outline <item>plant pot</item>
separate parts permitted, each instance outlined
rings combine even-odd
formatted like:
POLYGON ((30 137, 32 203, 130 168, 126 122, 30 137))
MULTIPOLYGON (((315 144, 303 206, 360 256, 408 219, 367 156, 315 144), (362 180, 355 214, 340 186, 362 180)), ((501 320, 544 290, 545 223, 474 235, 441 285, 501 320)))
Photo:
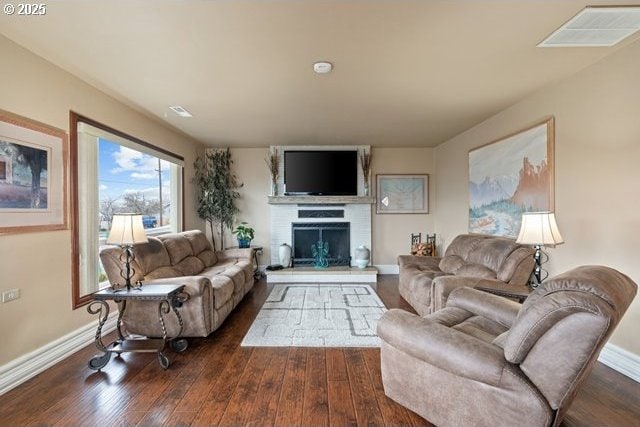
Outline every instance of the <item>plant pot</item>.
POLYGON ((251 240, 249 239, 237 239, 239 248, 249 248, 250 246, 251 240))

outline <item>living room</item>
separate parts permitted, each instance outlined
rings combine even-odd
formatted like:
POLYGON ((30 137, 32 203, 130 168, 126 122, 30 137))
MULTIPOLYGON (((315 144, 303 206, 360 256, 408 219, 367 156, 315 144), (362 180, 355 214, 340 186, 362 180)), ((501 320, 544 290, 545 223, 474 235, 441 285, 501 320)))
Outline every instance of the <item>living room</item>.
MULTIPOLYGON (((241 183, 237 222, 246 221, 256 230, 252 245, 264 248, 258 264, 263 268, 279 259, 271 248, 271 176, 264 160, 275 146, 371 147, 372 198, 376 196, 376 176, 396 174, 428 175, 428 214, 379 214, 371 204, 371 263, 378 271, 378 288, 397 290, 381 297, 388 308, 410 308, 398 294, 398 256, 409 253, 411 233, 436 234, 437 255, 442 255, 456 236, 469 232, 469 152, 554 118, 554 210, 565 244, 546 249, 550 261, 543 266, 552 277, 586 264, 612 267, 639 283, 637 194, 640 123, 636 117, 640 107, 640 43, 637 32, 612 47, 541 48, 536 45, 591 3, 573 0, 564 2, 527 1, 519 2, 364 2, 354 1, 304 2, 145 2, 125 6, 118 2, 84 5, 79 2, 50 2, 42 16, 21 16, 2 13, 0 47, 5 64, 0 71, 0 110, 58 129, 71 137, 70 111, 183 158, 183 230, 206 230, 206 223, 198 217, 194 162, 209 148, 230 148, 234 172, 241 183), (335 69, 325 75, 313 73, 313 62, 329 61, 335 69), (179 103, 194 115, 183 119, 167 108, 179 103)), ((4 343, 0 352, 0 411, 10 424, 51 423, 88 424, 102 415, 111 424, 196 423, 177 416, 195 409, 157 398, 166 388, 194 380, 183 366, 205 365, 215 375, 215 356, 241 341, 272 286, 261 278, 209 339, 189 339, 189 348, 164 372, 150 355, 126 354, 97 373, 88 371, 87 360, 97 352, 92 342, 97 322, 84 305, 74 308, 71 205, 69 193, 67 226, 60 230, 4 234, 0 236, 2 292, 19 288, 19 299, 0 304, 4 343), (65 399, 59 386, 49 395, 45 388, 68 377, 88 390, 86 396, 76 389, 65 399), (38 402, 50 418, 38 418, 35 410, 11 406, 26 400, 38 402), (135 407, 126 407, 132 419, 119 418, 117 392, 122 406, 139 393, 135 407), (152 407, 173 409, 162 418, 145 418, 152 407), (148 380, 165 374, 164 382, 145 389, 148 380), (104 397, 110 395, 103 411, 90 404, 104 397), (73 418, 71 409, 79 395, 85 399, 73 418), (221 346, 209 345, 218 337, 231 339, 221 346), (109 383, 130 385, 109 390, 109 383)), ((574 405, 587 411, 585 417, 570 409, 567 421, 573 425, 620 425, 639 414, 640 340, 637 330, 640 308, 637 297, 630 305, 601 354, 596 374, 615 369, 601 380, 615 397, 579 395, 574 405), (630 401, 627 407, 600 408, 600 418, 584 408, 600 398, 630 401)), ((353 373, 380 363, 377 353, 319 352, 305 349, 307 370, 323 360, 329 383, 354 382, 353 373)), ((354 408, 365 412, 370 398, 391 412, 404 410, 386 403, 379 374, 371 374, 371 384, 352 384, 354 408)), ((282 365, 282 356, 233 353, 236 358, 282 365)), ((252 401, 245 399, 245 405, 229 409, 223 402, 209 407, 210 411, 252 412, 252 401)), ((426 423, 421 417, 403 412, 398 419, 413 424, 426 423)), ((277 418, 284 424, 314 424, 307 418, 277 418)), ((236 397, 258 393, 235 387, 224 392, 236 397)), ((600 1, 598 5, 634 4, 630 2, 600 1)), ((235 246, 235 237, 227 232, 226 246, 235 246)), ((239 423, 240 418, 218 418, 219 422, 239 423)), ((293 347, 289 355, 295 363, 299 350, 293 347)), ((359 412, 349 419, 362 423, 359 412)))

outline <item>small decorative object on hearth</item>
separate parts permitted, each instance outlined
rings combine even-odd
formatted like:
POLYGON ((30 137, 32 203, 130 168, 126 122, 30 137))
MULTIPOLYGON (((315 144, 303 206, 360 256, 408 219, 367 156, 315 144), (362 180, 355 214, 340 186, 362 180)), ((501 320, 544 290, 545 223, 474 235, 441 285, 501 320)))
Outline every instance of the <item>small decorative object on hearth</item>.
POLYGON ((522 220, 520 232, 516 240, 517 243, 524 244, 533 245, 535 250, 534 258, 535 260, 535 267, 533 275, 532 287, 536 287, 542 283, 548 276, 548 272, 542 268, 542 264, 548 261, 549 258, 547 254, 541 250, 542 246, 554 247, 564 242, 557 225, 554 212, 529 212, 522 214, 522 220))
POLYGON ((370 250, 366 246, 363 245, 356 247, 354 256, 355 260, 355 263, 358 268, 366 268, 369 263, 370 257, 370 250))
POLYGON ((328 261, 327 256, 329 252, 329 246, 328 242, 324 242, 320 239, 315 245, 311 245, 311 249, 314 260, 314 267, 317 269, 323 269, 328 267, 328 261))
POLYGON ((370 152, 362 151, 360 155, 360 162, 363 174, 364 188, 364 196, 368 196, 370 192, 370 186, 369 188, 370 183, 371 161, 371 156, 370 152))
POLYGON ((279 161, 278 152, 275 148, 269 155, 265 160, 269 169, 271 177, 271 196, 277 196, 277 179, 279 175, 279 161))
POLYGON ((236 234, 237 239, 239 248, 249 248, 251 241, 254 237, 254 229, 249 226, 247 222, 243 222, 237 226, 231 233, 236 234))
POLYGON ((279 248, 278 252, 280 264, 282 265, 282 267, 286 268, 290 267, 292 254, 292 247, 285 243, 283 243, 279 248))
MULTIPOLYGON (((125 280, 122 290, 130 291, 141 286, 140 280, 133 286, 130 279, 135 275, 135 270, 131 267, 131 263, 136 259, 132 249, 135 244, 148 242, 143 226, 142 215, 135 213, 127 213, 125 214, 116 214, 113 216, 111 230, 106 242, 108 244, 121 246, 124 258, 120 260, 125 264, 120 273, 121 277, 125 280)), ((118 284, 112 284, 113 287, 118 284)))

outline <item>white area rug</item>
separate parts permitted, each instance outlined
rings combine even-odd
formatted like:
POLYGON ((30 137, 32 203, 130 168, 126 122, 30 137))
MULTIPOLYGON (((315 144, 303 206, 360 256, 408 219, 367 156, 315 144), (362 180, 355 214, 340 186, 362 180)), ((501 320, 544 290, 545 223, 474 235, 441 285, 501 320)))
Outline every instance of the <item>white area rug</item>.
POLYGON ((241 346, 261 346, 284 347, 289 346, 312 347, 379 347, 379 339, 376 334, 377 322, 386 310, 384 305, 370 285, 352 284, 347 285, 331 284, 279 284, 274 287, 243 340, 241 346))

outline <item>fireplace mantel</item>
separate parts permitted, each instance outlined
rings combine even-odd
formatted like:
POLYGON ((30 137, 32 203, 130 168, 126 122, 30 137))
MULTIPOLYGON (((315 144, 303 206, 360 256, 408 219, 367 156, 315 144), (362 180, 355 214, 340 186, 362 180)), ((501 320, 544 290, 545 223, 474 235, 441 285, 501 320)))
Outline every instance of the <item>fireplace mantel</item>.
POLYGON ((268 196, 268 203, 272 205, 301 204, 316 204, 320 205, 333 204, 375 204, 375 197, 367 196, 268 196))

